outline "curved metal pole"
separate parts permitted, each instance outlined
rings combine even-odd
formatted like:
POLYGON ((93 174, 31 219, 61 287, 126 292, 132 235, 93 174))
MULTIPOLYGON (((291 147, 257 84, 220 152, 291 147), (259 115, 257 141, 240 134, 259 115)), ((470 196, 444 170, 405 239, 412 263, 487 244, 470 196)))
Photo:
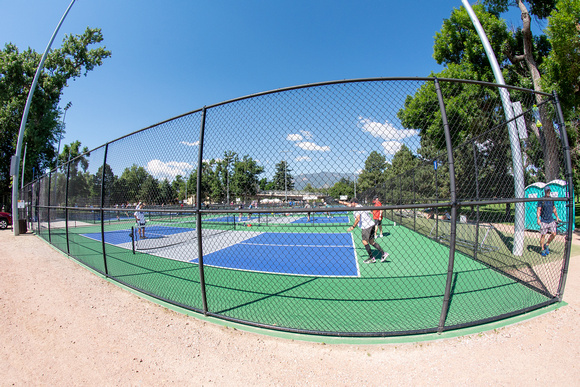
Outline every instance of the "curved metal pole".
POLYGON ((30 89, 24 110, 19 132, 16 149, 16 153, 13 157, 14 168, 12 197, 12 206, 13 228, 14 235, 17 236, 20 234, 19 226, 18 205, 18 189, 20 160, 23 138, 29 111, 33 95, 45 61, 51 46, 63 22, 76 0, 72 0, 57 26, 45 50, 38 67, 30 89))
MULTIPOLYGON (((514 113, 508 90, 504 88, 499 88, 501 98, 505 116, 507 122, 512 154, 512 165, 514 176, 514 188, 515 198, 525 198, 525 189, 523 166, 521 151, 518 134, 514 119, 514 113)), ((484 31, 475 13, 467 0, 461 0, 468 13, 484 47, 494 74, 497 84, 506 85, 496 57, 484 31)), ((515 203, 514 235, 513 254, 517 256, 521 256, 523 252, 524 233, 525 223, 525 203, 515 203)))

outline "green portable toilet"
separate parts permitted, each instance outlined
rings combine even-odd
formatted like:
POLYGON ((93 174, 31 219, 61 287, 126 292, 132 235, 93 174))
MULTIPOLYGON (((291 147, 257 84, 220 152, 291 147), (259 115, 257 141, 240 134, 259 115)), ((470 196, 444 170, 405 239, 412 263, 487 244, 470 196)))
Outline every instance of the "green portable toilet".
MULTIPOLYGON (((566 198, 567 185, 565 180, 554 180, 545 185, 550 188, 551 193, 551 197, 566 198)), ((563 201, 555 202, 556 209, 560 220, 566 223, 568 222, 568 213, 566 205, 567 203, 563 201)), ((570 194, 572 198, 573 206, 573 213, 575 213, 574 193, 572 191, 570 194)), ((567 224, 559 230, 563 231, 567 231, 567 224)), ((573 231, 575 227, 574 221, 572 224, 573 231)))
MULTIPOLYGON (((540 227, 537 223, 537 208, 538 202, 534 201, 532 202, 526 202, 525 213, 525 229, 530 230, 535 230, 539 231, 540 227)), ((544 197, 544 188, 546 184, 541 182, 537 182, 530 185, 525 188, 525 198, 540 198, 544 197)))

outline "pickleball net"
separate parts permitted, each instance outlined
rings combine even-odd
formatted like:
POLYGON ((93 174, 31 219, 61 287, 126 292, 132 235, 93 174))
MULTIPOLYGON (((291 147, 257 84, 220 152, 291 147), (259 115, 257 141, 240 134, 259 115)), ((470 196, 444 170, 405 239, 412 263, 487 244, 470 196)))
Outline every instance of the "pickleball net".
MULTIPOLYGON (((151 211, 146 214, 147 220, 146 224, 143 229, 143 233, 139 233, 139 229, 136 225, 131 228, 131 237, 134 251, 141 251, 154 250, 171 247, 181 244, 194 243, 199 237, 197 217, 192 213, 156 213, 151 211)), ((235 230, 235 218, 230 216, 211 215, 202 215, 201 224, 201 237, 203 238, 223 234, 235 230)))

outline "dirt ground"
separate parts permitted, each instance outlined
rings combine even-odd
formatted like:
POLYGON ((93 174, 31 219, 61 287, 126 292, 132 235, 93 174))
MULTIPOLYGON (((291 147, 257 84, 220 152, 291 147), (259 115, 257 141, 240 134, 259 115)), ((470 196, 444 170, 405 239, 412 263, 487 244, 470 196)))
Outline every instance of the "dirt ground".
MULTIPOLYGON (((28 234, 14 237, 11 230, 0 230, 0 346, 0 386, 57 385, 74 386, 251 385, 315 385, 349 386, 357 383, 363 386, 385 385, 502 386, 580 386, 580 254, 572 258, 564 295, 565 306, 554 311, 517 324, 469 336, 403 344, 386 341, 376 344, 323 344, 273 337, 226 327, 172 311, 142 298, 97 276, 53 249, 34 235, 28 234)), ((575 233, 573 243, 580 245, 580 236, 575 233)))

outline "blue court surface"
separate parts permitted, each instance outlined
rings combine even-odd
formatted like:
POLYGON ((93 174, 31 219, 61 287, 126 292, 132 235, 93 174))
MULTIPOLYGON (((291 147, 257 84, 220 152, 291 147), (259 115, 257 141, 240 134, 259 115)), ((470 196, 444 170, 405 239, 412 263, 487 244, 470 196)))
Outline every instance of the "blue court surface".
MULTIPOLYGON (((351 233, 302 233, 298 234, 280 233, 264 233, 235 244, 204 255, 204 265, 233 269, 284 274, 323 276, 358 276, 359 274, 351 233)), ((189 261, 197 263, 199 259, 194 259, 189 261)))
MULTIPOLYGON (((351 233, 288 233, 231 231, 208 240, 204 245, 204 265, 208 266, 238 270, 293 275, 326 276, 359 276, 359 268, 357 263, 353 239, 351 233)), ((197 249, 185 243, 176 246, 164 247, 148 252, 149 254, 172 259, 185 260, 198 264, 197 249)), ((159 226, 146 227, 146 239, 165 238, 196 230, 191 228, 159 226)), ((105 242, 120 247, 131 249, 131 229, 104 232, 105 242)), ((84 236, 101 242, 101 232, 81 234, 84 236)), ((187 243, 197 244, 197 239, 190 239, 187 243)))

